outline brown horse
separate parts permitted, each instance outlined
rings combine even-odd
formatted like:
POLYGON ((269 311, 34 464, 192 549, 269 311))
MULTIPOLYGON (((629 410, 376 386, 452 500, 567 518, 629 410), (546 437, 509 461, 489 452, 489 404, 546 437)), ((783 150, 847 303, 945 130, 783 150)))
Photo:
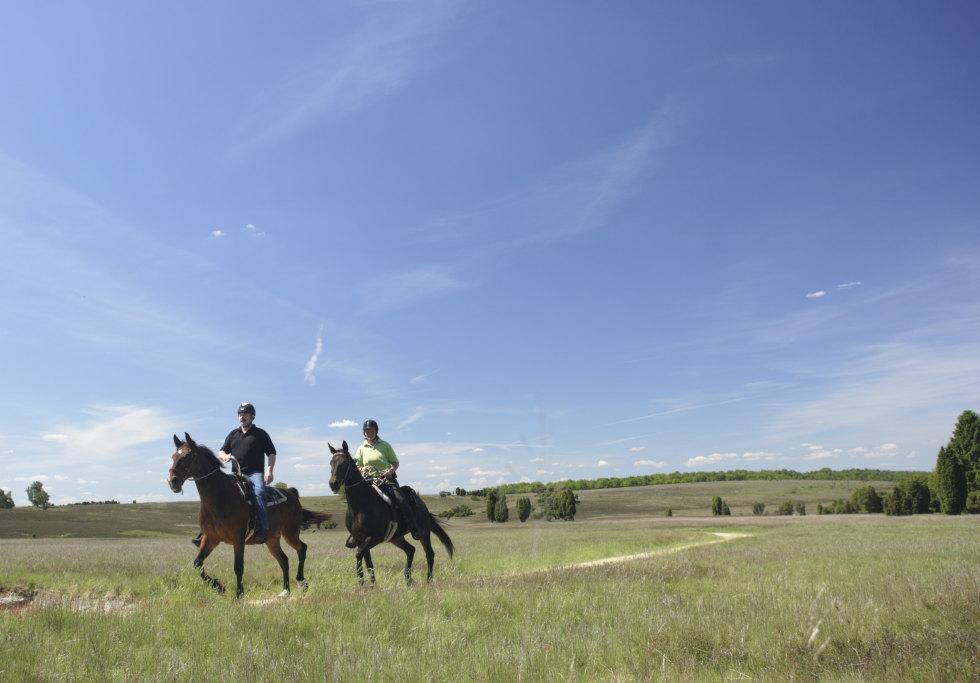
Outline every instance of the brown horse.
MULTIPOLYGON (((168 475, 168 484, 175 493, 182 492, 182 486, 187 479, 193 479, 197 486, 201 502, 199 520, 203 535, 200 539, 200 550, 194 562, 204 580, 219 592, 224 592, 223 584, 203 571, 203 562, 219 543, 223 542, 234 546, 234 566, 237 582, 236 598, 243 595, 244 550, 250 510, 235 477, 222 471, 222 464, 209 448, 197 444, 185 431, 185 442, 174 435, 176 449, 168 475)), ((289 596, 288 559, 280 546, 280 536, 297 551, 299 563, 296 580, 302 591, 308 586, 303 576, 307 545, 300 540, 299 531, 328 520, 329 515, 302 509, 297 489, 291 488, 285 491, 288 500, 268 509, 269 531, 265 545, 282 569, 283 587, 280 597, 289 596)))
MULTIPOLYGON (((411 571, 415 548, 404 539, 408 531, 401 519, 364 478, 348 451, 347 444, 345 440, 339 450, 328 443, 332 456, 329 486, 336 494, 343 485, 347 502, 346 526, 351 538, 347 546, 355 549, 356 571, 360 585, 364 583, 362 560, 366 562, 371 582, 375 583, 374 566, 369 549, 386 541, 390 542, 403 550, 407 556, 404 574, 407 584, 412 584, 411 571)), ((415 514, 419 540, 423 547, 427 562, 427 580, 431 582, 433 573, 434 557, 430 534, 434 534, 440 539, 450 558, 454 555, 454 546, 450 538, 434 516, 430 514, 421 498, 416 497, 415 514)))

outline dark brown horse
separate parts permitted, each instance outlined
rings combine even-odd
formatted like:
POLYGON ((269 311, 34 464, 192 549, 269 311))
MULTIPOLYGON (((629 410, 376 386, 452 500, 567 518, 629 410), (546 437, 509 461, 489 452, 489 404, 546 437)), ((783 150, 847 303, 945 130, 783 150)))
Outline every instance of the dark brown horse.
MULTIPOLYGON (((236 598, 243 595, 244 550, 250 510, 235 477, 222 471, 222 464, 209 448, 197 444, 185 431, 185 442, 174 435, 175 450, 168 476, 168 484, 175 493, 182 492, 182 486, 187 479, 193 479, 197 486, 201 502, 199 520, 202 532, 199 552, 193 564, 199 570, 203 579, 219 592, 224 592, 224 586, 204 571, 203 562, 218 544, 224 542, 234 547, 234 566, 237 582, 236 598)), ((280 537, 297 551, 299 563, 296 580, 302 591, 308 586, 303 576, 307 545, 300 540, 299 531, 328 520, 329 515, 302 509, 295 487, 285 491, 288 500, 268 509, 269 531, 265 545, 282 569, 283 587, 280 597, 289 596, 288 559, 280 546, 280 537)))
MULTIPOLYGON (((332 454, 329 486, 336 494, 343 485, 347 502, 346 526, 351 538, 350 542, 355 549, 356 571, 360 584, 364 583, 362 560, 366 563, 371 582, 375 582, 374 566, 370 551, 374 546, 387 541, 402 549, 407 556, 404 574, 407 583, 412 584, 411 571, 416 548, 404 539, 407 532, 404 522, 378 494, 363 476, 349 453, 346 440, 339 450, 328 444, 332 454)), ((430 534, 434 534, 440 539, 450 558, 454 555, 454 546, 449 536, 417 496, 415 514, 419 540, 423 547, 427 562, 427 580, 432 581, 434 557, 430 534)))

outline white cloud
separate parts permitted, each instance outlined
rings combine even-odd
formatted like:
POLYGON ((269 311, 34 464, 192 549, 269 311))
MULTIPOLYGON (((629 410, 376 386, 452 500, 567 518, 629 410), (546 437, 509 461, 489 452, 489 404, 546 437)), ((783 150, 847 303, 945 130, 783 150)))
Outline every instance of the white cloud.
POLYGON ((608 465, 609 464, 606 460, 602 459, 600 459, 596 464, 597 467, 604 467, 608 465))
POLYGON ((423 407, 419 405, 415 410, 410 416, 402 421, 398 424, 397 429, 400 430, 407 426, 412 424, 418 421, 424 415, 425 411, 423 407))
POLYGON ((219 229, 215 229, 210 233, 212 237, 217 239, 218 238, 224 237, 226 234, 223 230, 219 229))
POLYGON ((54 433, 50 434, 45 434, 41 437, 43 441, 58 442, 66 442, 69 438, 67 434, 54 433))
POLYGON ((898 448, 897 444, 893 443, 886 443, 879 446, 879 449, 883 451, 893 451, 898 448))
POLYGON ((334 421, 329 423, 328 427, 333 429, 344 428, 348 428, 357 427, 358 423, 352 420, 348 419, 341 419, 343 420, 334 421))
POLYGON ((685 461, 685 465, 688 467, 696 467, 711 464, 715 464, 724 460, 733 459, 738 457, 737 453, 728 452, 730 453, 713 453, 709 455, 702 455, 693 457, 685 461))
POLYGON ((318 330, 312 355, 308 360, 304 369, 304 376, 306 383, 312 386, 316 384, 316 375, 315 373, 318 359, 323 347, 323 341, 322 337, 323 329, 322 323, 318 330))
POLYGON ((480 447, 479 447, 472 449, 472 452, 476 453, 480 453, 484 452, 484 448, 480 447))
MULTIPOLYGON (((98 481, 87 480, 83 479, 78 479, 77 482, 80 485, 89 485, 98 484, 98 481)), ((151 473, 155 474, 155 471, 151 473)))
POLYGON ((812 299, 826 297, 827 292, 823 290, 820 290, 812 292, 806 294, 806 298, 812 299))
POLYGON ((244 226, 244 231, 256 237, 265 237, 266 233, 257 229, 257 227, 253 224, 249 223, 244 226))
POLYGON ((657 469, 661 469, 667 466, 669 464, 665 461, 657 461, 646 459, 634 461, 633 465, 637 467, 652 467, 657 469))
POLYGON ((69 477, 62 475, 54 475, 54 479, 57 481, 64 481, 69 479, 69 477))
POLYGON ((410 385, 417 385, 421 383, 426 379, 435 373, 435 371, 431 372, 418 375, 410 379, 410 385))
POLYGON ((43 482, 48 481, 51 477, 45 474, 40 474, 26 477, 15 477, 14 480, 17 481, 24 481, 28 482, 39 481, 43 482))
POLYGON ((88 411, 92 419, 77 425, 60 425, 58 432, 59 438, 54 441, 66 444, 62 462, 83 461, 88 462, 113 460, 132 447, 161 440, 168 440, 167 435, 178 431, 175 420, 153 407, 126 405, 95 406, 88 411))
POLYGON ((528 462, 534 463, 537 463, 544 462, 544 458, 538 457, 532 459, 528 462))
POLYGON ((862 284, 859 280, 854 282, 843 283, 837 285, 837 289, 841 290, 845 290, 860 286, 862 284))
POLYGON ((757 452, 744 452, 741 459, 753 461, 764 460, 769 461, 774 460, 778 457, 777 454, 761 451, 757 452))
POLYGON ((633 447, 629 448, 629 452, 632 453, 637 453, 643 451, 647 447, 643 446, 639 446, 637 447, 633 447))

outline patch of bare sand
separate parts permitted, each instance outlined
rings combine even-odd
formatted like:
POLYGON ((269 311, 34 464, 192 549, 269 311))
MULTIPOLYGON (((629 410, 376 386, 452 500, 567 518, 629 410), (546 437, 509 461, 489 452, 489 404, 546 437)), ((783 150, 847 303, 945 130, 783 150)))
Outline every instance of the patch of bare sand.
POLYGON ((705 546, 753 536, 754 534, 734 532, 704 532, 719 538, 710 540, 698 541, 642 553, 605 558, 577 563, 508 574, 505 576, 527 576, 557 571, 587 568, 613 564, 625 563, 630 561, 677 553, 697 547, 705 546))
POLYGON ((0 609, 21 612, 32 611, 42 609, 67 609, 75 612, 96 613, 101 613, 105 614, 130 611, 136 608, 133 600, 115 595, 96 596, 90 595, 71 595, 45 591, 15 590, 0 591, 0 609))

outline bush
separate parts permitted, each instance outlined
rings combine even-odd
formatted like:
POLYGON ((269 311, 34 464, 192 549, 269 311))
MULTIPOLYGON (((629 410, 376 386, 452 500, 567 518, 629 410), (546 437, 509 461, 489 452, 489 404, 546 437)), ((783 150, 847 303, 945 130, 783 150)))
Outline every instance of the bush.
POLYGON ((795 511, 797 515, 804 516, 806 515, 806 508, 805 503, 801 502, 797 502, 794 506, 795 511))
POLYGON ((519 521, 523 523, 528 519, 531 513, 532 507, 531 500, 527 497, 520 497, 517 502, 517 509, 519 521))
POLYGON ((818 503, 817 506, 817 515, 821 515, 825 514, 825 510, 824 506, 820 503, 818 503))
POLYGON ((718 496, 713 496, 711 504, 711 509, 712 515, 717 516, 722 514, 722 499, 718 496))
POLYGON ((864 512, 873 513, 878 513, 883 512, 883 503, 881 498, 876 490, 873 486, 866 486, 856 489, 852 494, 852 501, 854 505, 864 512))
POLYGON ((0 489, 0 509, 9 509, 14 507, 14 504, 11 493, 10 493, 3 489, 0 489))
POLYGON ((471 516, 474 514, 473 509, 466 505, 458 505, 456 506, 441 512, 436 516, 444 518, 461 517, 471 516))
POLYGON ((960 514, 964 509, 968 492, 966 474, 962 463, 956 454, 945 448, 941 448, 937 457, 936 470, 938 489, 942 512, 951 515, 960 514))
POLYGON ((672 517, 673 515, 672 508, 668 507, 665 511, 665 517, 672 517))
POLYGON ((35 481, 30 484, 26 490, 28 499, 33 506, 45 509, 49 508, 49 495, 44 489, 41 481, 35 481))
POLYGON ((731 511, 727 503, 728 502, 722 501, 722 515, 726 516, 730 516, 731 515, 731 511))
POLYGON ((781 503, 777 511, 777 514, 782 515, 793 515, 793 501, 786 501, 781 503))
POLYGON ((494 521, 501 523, 508 521, 509 517, 509 509, 507 505, 507 499, 506 494, 501 494, 496 502, 494 510, 494 521))
POLYGON ((486 493, 485 501, 486 503, 486 514, 489 521, 494 523, 495 519, 495 513, 497 501, 497 494, 495 490, 491 490, 486 493))
POLYGON ((764 515, 765 508, 765 504, 757 501, 753 503, 752 507, 753 515, 760 516, 764 515))
POLYGON ((577 510, 576 506, 579 501, 572 490, 568 488, 564 488, 556 491, 546 491, 540 494, 538 501, 538 505, 542 512, 543 516, 550 520, 559 519, 567 521, 573 521, 577 510))
POLYGON ((966 511, 970 514, 980 514, 980 490, 973 490, 968 495, 966 505, 966 511))

